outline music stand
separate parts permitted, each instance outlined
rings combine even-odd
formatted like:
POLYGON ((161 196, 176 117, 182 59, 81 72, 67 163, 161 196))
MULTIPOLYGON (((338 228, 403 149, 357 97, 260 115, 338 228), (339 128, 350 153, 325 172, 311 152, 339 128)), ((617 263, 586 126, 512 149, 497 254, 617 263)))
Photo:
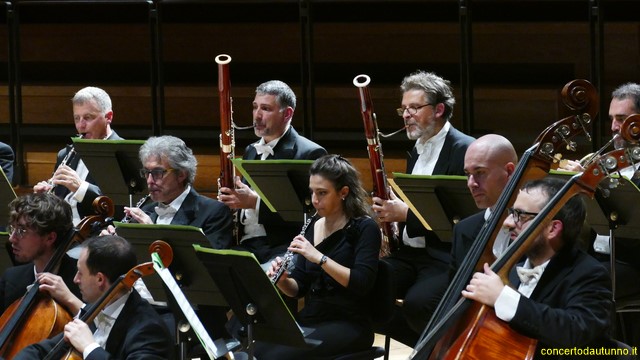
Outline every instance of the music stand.
POLYGON ((131 197, 137 193, 146 193, 147 189, 146 179, 140 176, 139 171, 142 167, 139 157, 139 148, 145 142, 141 140, 100 140, 73 138, 74 147, 89 170, 92 178, 96 180, 102 192, 110 197, 116 205, 130 206, 132 202, 131 197))
MULTIPOLYGON (((207 270, 198 258, 193 250, 192 243, 210 247, 208 240, 200 228, 182 225, 169 225, 126 223, 115 222, 116 231, 118 235, 123 237, 131 243, 139 260, 149 258, 149 247, 155 240, 162 240, 168 243, 173 250, 173 260, 168 268, 185 295, 193 304, 218 306, 227 306, 226 301, 209 276, 207 270)), ((156 301, 167 302, 167 296, 162 281, 157 277, 148 277, 143 280, 156 301)))
POLYGON ((301 213, 306 214, 310 212, 311 204, 310 194, 308 186, 309 182, 309 169, 314 160, 253 160, 231 159, 235 166, 251 186, 260 196, 262 202, 273 212, 277 212, 287 222, 301 222, 301 213))
POLYGON ((440 239, 450 241, 453 227, 458 221, 479 211, 467 187, 467 178, 463 176, 435 175, 431 176, 425 175, 415 175, 399 173, 393 173, 393 178, 388 181, 398 196, 405 202, 426 228, 435 232, 440 239))
POLYGON ((1 175, 0 178, 0 206, 2 206, 2 210, 0 212, 0 227, 3 228, 8 224, 9 216, 9 211, 8 204, 17 197, 17 196, 10 182, 7 178, 3 171, 0 170, 1 175))
POLYGON ((241 324, 246 327, 248 334, 248 347, 249 359, 253 358, 253 339, 262 341, 297 347, 316 346, 320 341, 304 338, 311 330, 304 330, 295 322, 294 318, 277 290, 261 267, 254 255, 248 252, 232 250, 217 250, 194 245, 196 255, 205 266, 215 283, 222 293, 241 324))

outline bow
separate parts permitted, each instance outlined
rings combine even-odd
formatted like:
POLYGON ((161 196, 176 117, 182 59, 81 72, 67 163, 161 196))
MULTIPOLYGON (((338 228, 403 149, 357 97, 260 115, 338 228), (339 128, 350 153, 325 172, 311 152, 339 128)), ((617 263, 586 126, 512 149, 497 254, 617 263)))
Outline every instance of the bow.
POLYGON ((255 144, 252 146, 254 146, 258 155, 263 155, 261 154, 267 153, 273 156, 274 154, 273 148, 268 145, 264 144, 255 144))
POLYGON ((517 273, 521 281, 524 285, 528 285, 532 279, 539 280, 544 270, 541 264, 532 269, 528 269, 518 266, 516 268, 517 273))
POLYGON ((160 204, 159 205, 155 207, 155 211, 158 215, 160 217, 169 216, 173 215, 178 211, 171 206, 160 204))

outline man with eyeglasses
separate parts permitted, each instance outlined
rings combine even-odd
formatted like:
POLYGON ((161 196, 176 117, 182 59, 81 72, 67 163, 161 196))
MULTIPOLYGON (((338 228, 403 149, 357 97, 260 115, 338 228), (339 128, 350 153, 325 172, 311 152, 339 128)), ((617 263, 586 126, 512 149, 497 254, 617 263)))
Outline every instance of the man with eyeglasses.
MULTIPOLYGON (((611 280, 605 267, 575 245, 585 218, 586 208, 580 195, 571 198, 552 219, 539 225, 541 232, 526 250, 526 260, 511 270, 508 285, 485 263, 483 272, 475 273, 463 292, 463 296, 494 308, 498 318, 508 323, 509 327, 521 334, 538 340, 536 358, 557 358, 547 351, 586 348, 596 349, 617 347, 610 338, 611 324, 610 312, 612 305, 611 280)), ((515 239, 530 225, 532 220, 563 187, 566 181, 557 178, 548 177, 529 182, 521 189, 503 226, 509 229, 511 239, 515 239)))
MULTIPOLYGON (((11 304, 25 295, 28 286, 33 284, 37 275, 40 282, 44 276, 55 281, 63 281, 67 288, 75 295, 79 297, 80 293, 78 286, 74 284, 73 279, 77 270, 75 260, 64 254, 55 277, 43 272, 46 266, 55 253, 59 245, 71 235, 72 225, 71 209, 69 204, 52 194, 44 194, 29 194, 16 198, 9 205, 9 224, 7 228, 12 254, 16 262, 23 264, 8 268, 0 279, 0 312, 4 312, 11 304)), ((48 291, 47 280, 41 282, 41 290, 48 291)))
POLYGON ((197 160, 193 154, 191 149, 187 147, 183 140, 173 136, 150 137, 139 149, 139 157, 143 167, 140 171, 142 176, 146 179, 150 197, 152 201, 141 208, 131 207, 125 207, 125 213, 132 218, 132 222, 151 224, 165 224, 188 225, 201 228, 214 249, 224 249, 229 248, 231 244, 233 227, 231 214, 221 202, 199 194, 195 190, 192 185, 195 179, 197 167, 197 160))
MULTIPOLYGON (((455 100, 450 82, 433 73, 423 71, 419 71, 405 77, 401 85, 402 97, 401 107, 397 111, 404 122, 408 139, 416 141, 407 163, 407 173, 419 175, 464 175, 464 157, 468 147, 474 139, 454 128, 450 121, 453 115, 455 100)), ((401 233, 402 239, 399 249, 384 259, 393 267, 397 288, 397 296, 410 303, 419 304, 423 301, 425 293, 433 294, 439 292, 440 284, 437 289, 432 287, 432 279, 447 273, 450 260, 450 243, 441 241, 434 232, 427 230, 413 213, 409 211, 409 207, 392 193, 389 200, 383 200, 377 197, 373 198, 373 209, 381 221, 404 223, 404 229, 401 233)), ((400 319, 403 315, 397 314, 396 318, 400 319)), ((423 330, 412 330, 412 334, 423 330)))
MULTIPOLYGON (((632 238, 615 237, 615 274, 616 278, 615 297, 621 303, 628 300, 636 301, 640 296, 640 284, 637 280, 640 276, 640 240, 632 238)), ((614 140, 614 148, 621 148, 625 147, 624 140, 618 136, 624 120, 631 115, 640 113, 640 83, 626 83, 619 86, 612 92, 608 115, 611 122, 611 133, 614 140)), ((640 345, 640 314, 636 312, 624 312, 619 315, 624 328, 619 330, 625 332, 628 343, 635 345, 640 345)), ((608 236, 601 236, 589 249, 594 252, 594 256, 610 268, 610 249, 608 236)), ((636 186, 640 186, 640 176, 637 172, 638 164, 621 169, 621 174, 630 179, 636 186)), ((585 170, 579 160, 561 162, 561 170, 581 172, 585 170)))
MULTIPOLYGON (((73 222, 76 226, 84 217, 95 213, 91 203, 102 193, 95 180, 90 176, 89 171, 79 156, 71 146, 67 146, 58 153, 53 175, 48 181, 41 181, 32 188, 34 192, 39 193, 52 191, 71 205, 73 213, 73 222), (66 160, 66 164, 61 164, 66 160)), ((113 116, 112 103, 108 94, 102 89, 95 87, 85 87, 77 92, 72 99, 74 122, 78 135, 85 139, 108 140, 123 140, 111 127, 113 116)))

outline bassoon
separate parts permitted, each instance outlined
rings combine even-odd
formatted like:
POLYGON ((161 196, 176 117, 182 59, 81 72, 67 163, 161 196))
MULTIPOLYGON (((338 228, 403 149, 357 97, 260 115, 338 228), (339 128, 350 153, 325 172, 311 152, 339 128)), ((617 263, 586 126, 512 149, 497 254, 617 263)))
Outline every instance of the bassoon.
MULTIPOLYGON (((218 85, 219 97, 220 119, 221 124, 220 133, 220 175, 218 179, 218 195, 220 195, 220 189, 223 187, 234 189, 235 171, 232 161, 235 155, 235 133, 232 115, 232 99, 230 94, 231 86, 229 71, 229 64, 231 61, 231 56, 224 54, 217 55, 215 60, 218 65, 218 85)), ((238 244, 239 240, 239 234, 237 218, 238 212, 232 209, 234 218, 233 238, 238 244)))
MULTIPOLYGON (((382 146, 379 137, 379 131, 369 91, 367 86, 370 82, 370 77, 366 75, 362 74, 354 77, 353 84, 358 88, 360 101, 360 110, 362 115, 367 143, 367 147, 373 184, 373 188, 372 195, 387 201, 390 197, 389 188, 385 171, 384 166, 382 146)), ((399 246, 399 235, 397 229, 396 223, 384 222, 380 221, 380 225, 383 237, 383 249, 388 246, 390 251, 396 250, 399 246)))
POLYGON ((234 130, 232 122, 232 100, 230 94, 231 83, 229 73, 229 65, 231 58, 229 55, 221 54, 216 56, 215 60, 218 65, 218 82, 220 117, 221 126, 220 135, 220 175, 218 179, 218 189, 223 187, 234 188, 234 168, 231 160, 234 156, 235 142, 234 130))

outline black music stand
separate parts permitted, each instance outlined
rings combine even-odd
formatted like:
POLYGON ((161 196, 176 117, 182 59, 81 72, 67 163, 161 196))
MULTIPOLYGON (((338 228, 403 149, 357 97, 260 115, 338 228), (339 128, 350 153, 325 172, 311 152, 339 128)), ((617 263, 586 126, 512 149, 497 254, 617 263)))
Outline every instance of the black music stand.
POLYGON ((8 223, 9 217, 9 213, 8 204, 17 197, 17 196, 10 182, 7 178, 3 171, 0 170, 1 175, 0 178, 0 206, 2 210, 0 210, 0 228, 4 229, 4 228, 8 223))
POLYGON ((434 231, 442 241, 451 241, 453 225, 462 219, 474 214, 479 211, 467 187, 467 178, 463 176, 436 175, 432 176, 422 175, 414 175, 399 173, 393 173, 393 178, 388 181, 398 196, 406 203, 426 228, 434 231))
POLYGON ((300 214, 309 214, 312 207, 308 185, 309 181, 309 169, 314 160, 251 160, 233 159, 234 166, 239 170, 250 185, 260 196, 262 202, 273 212, 277 212, 287 222, 299 222, 303 220, 300 214))
POLYGON ((142 193, 146 194, 147 190, 146 180, 140 176, 139 171, 142 167, 139 157, 139 148, 145 142, 141 140, 99 140, 72 138, 74 147, 89 170, 92 177, 97 183, 103 193, 111 198, 114 204, 128 206, 133 203, 132 196, 137 193, 142 193))
MULTIPOLYGON (((207 270, 198 258, 193 250, 192 243, 204 246, 210 246, 208 240, 200 228, 182 225, 169 225, 126 223, 115 222, 116 233, 128 240, 133 246, 138 259, 145 259, 149 257, 149 247, 155 240, 162 240, 168 243, 173 250, 173 260, 168 268, 185 295, 193 304, 218 306, 228 306, 224 298, 209 276, 207 270)), ((144 279, 145 284, 156 301, 167 302, 167 296, 162 281, 156 277, 149 277, 144 279)))
POLYGON ((248 335, 247 350, 249 354, 249 359, 253 359, 253 340, 257 340, 297 347, 317 346, 318 341, 305 338, 312 329, 302 329, 296 322, 276 288, 261 267, 254 255, 248 252, 231 250, 216 250, 193 245, 197 256, 207 269, 213 280, 224 296, 240 323, 246 327, 248 335))
POLYGON ((0 242, 2 245, 0 248, 0 271, 4 272, 9 267, 17 265, 14 260, 13 255, 10 251, 11 251, 11 246, 7 246, 9 243, 9 234, 6 232, 0 232, 0 242))

